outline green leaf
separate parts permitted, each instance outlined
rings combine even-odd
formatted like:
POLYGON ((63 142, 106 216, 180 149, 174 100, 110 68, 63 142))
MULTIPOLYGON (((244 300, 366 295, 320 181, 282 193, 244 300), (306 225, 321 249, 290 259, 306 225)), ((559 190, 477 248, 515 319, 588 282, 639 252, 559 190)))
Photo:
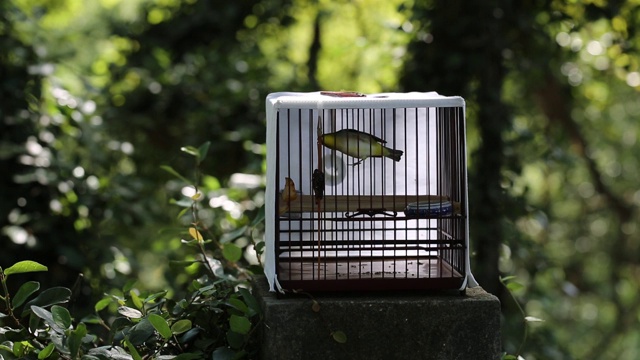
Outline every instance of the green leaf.
POLYGON ((234 332, 245 335, 248 334, 251 328, 251 324, 250 320, 246 317, 245 316, 231 315, 230 319, 229 321, 231 330, 234 332))
POLYGON ((171 330, 173 334, 179 334, 184 332, 187 331, 192 328, 192 324, 190 320, 186 319, 183 319, 176 322, 171 326, 171 330))
POLYGON ((32 281, 28 281, 23 284, 18 290, 14 296, 12 300, 12 305, 14 309, 19 307, 25 302, 27 298, 38 290, 39 290, 40 286, 39 282, 32 281))
POLYGON ((29 308, 36 316, 44 320, 47 325, 51 327, 51 329, 60 334, 64 333, 65 328, 62 327, 55 321, 51 312, 43 308, 38 306, 33 305, 29 308))
POLYGON ((53 343, 49 343, 47 346, 38 353, 38 359, 40 360, 48 358, 53 352, 55 348, 55 346, 53 343))
POLYGON ((209 149, 211 143, 209 142, 211 141, 208 141, 204 143, 197 149, 198 153, 198 163, 201 163, 205 159, 209 149))
POLYGON ((179 261, 177 260, 171 260, 169 263, 170 266, 176 266, 187 267, 192 265, 195 263, 199 263, 202 261, 194 260, 188 260, 190 261, 184 260, 179 261))
POLYGON ((137 280, 133 279, 131 279, 127 281, 123 287, 123 293, 126 293, 131 291, 131 289, 133 289, 136 284, 137 280))
POLYGON ((191 209, 189 204, 189 206, 188 207, 184 207, 178 214, 176 217, 176 219, 180 219, 191 209))
MULTIPOLYGON (((171 199, 169 201, 170 204, 179 206, 185 208, 180 212, 183 213, 190 210, 194 203, 193 199, 187 198, 183 198, 179 200, 171 199)), ((177 217, 180 218, 180 216, 177 217)))
POLYGON ((191 183, 191 181, 190 181, 181 175, 175 170, 170 166, 166 165, 163 165, 159 167, 164 170, 178 178, 186 183, 191 183))
POLYGON ((199 157, 198 149, 192 146, 184 146, 186 147, 181 147, 180 150, 184 152, 197 158, 199 157))
POLYGON ((501 359, 504 360, 517 360, 517 357, 514 355, 508 354, 504 354, 506 355, 503 355, 501 359))
POLYGON ((241 300, 237 298, 229 298, 228 301, 228 305, 238 310, 244 314, 248 314, 248 306, 241 300))
POLYGON ((240 349, 244 346, 245 340, 245 336, 241 334, 235 332, 231 330, 230 330, 226 332, 227 341, 233 349, 240 349))
POLYGON ((256 216, 252 221, 250 225, 250 227, 254 227, 260 223, 264 221, 265 217, 265 207, 263 204, 259 209, 257 214, 256 215, 256 216))
POLYGON ((35 272, 48 271, 47 267, 34 261, 30 261, 21 261, 15 264, 4 270, 4 276, 8 276, 12 274, 24 273, 35 272))
POLYGON ((155 329, 148 319, 145 318, 131 328, 129 332, 127 337, 132 344, 137 346, 141 345, 154 334, 155 329))
POLYGON ((149 321, 162 337, 166 340, 172 337, 172 332, 166 320, 162 316, 155 314, 151 314, 147 317, 149 321))
POLYGON ((516 278, 516 276, 510 275, 512 276, 501 277, 500 280, 501 282, 505 283, 511 280, 516 278))
POLYGON ((202 355, 193 353, 184 353, 180 354, 171 360, 192 360, 201 359, 202 357, 202 355))
POLYGON ((242 249, 236 245, 232 243, 228 243, 223 245, 223 254, 224 258, 231 262, 235 262, 239 261, 242 257, 242 249))
POLYGON ((169 291, 165 290, 164 291, 158 292, 150 295, 144 299, 145 304, 146 303, 150 303, 155 301, 156 299, 164 297, 167 293, 169 291))
POLYGON ((47 307, 52 305, 57 304, 65 303, 69 301, 71 295, 71 291, 67 288, 61 287, 55 287, 44 290, 37 297, 30 301, 26 304, 22 314, 24 317, 28 311, 30 311, 31 306, 47 307))
POLYGON ((28 327, 31 332, 34 332, 39 328, 41 319, 39 316, 37 316, 32 310, 29 314, 29 323, 28 327))
POLYGON ((58 305, 54 305, 51 309, 52 316, 54 321, 63 329, 69 329, 71 325, 72 319, 69 311, 65 308, 58 305))
POLYGON ((235 358, 236 352, 233 350, 227 347, 219 347, 213 352, 212 356, 212 360, 234 360, 235 358))
POLYGON ((241 227, 236 229, 230 232, 223 234, 220 238, 220 243, 224 244, 234 240, 245 234, 247 227, 248 226, 243 226, 241 227))
POLYGON ((335 331, 331 333, 332 338, 337 342, 343 344, 347 342, 347 337, 345 333, 341 331, 335 331))
POLYGON ((140 356, 135 347, 129 339, 125 339, 125 344, 129 351, 129 352, 134 360, 142 360, 141 356, 140 356))
POLYGON ((209 190, 218 190, 222 187, 221 186, 220 182, 216 177, 208 175, 205 175, 202 179, 202 183, 204 187, 205 188, 209 190))
POLYGON ((512 292, 514 292, 524 288, 524 285, 521 284, 517 282, 511 282, 507 284, 506 285, 507 289, 512 292))
POLYGON ((91 314, 84 317, 80 320, 81 323, 90 324, 102 324, 102 320, 99 316, 91 314))
POLYGON ((122 315, 129 318, 134 319, 142 318, 143 315, 139 310, 125 306, 121 306, 118 308, 118 312, 122 315))
POLYGON ((131 299, 134 305, 137 309, 143 309, 143 303, 139 296, 137 295, 136 291, 132 289, 129 292, 131 299))
POLYGON ((29 343, 22 341, 24 342, 14 342, 12 351, 14 355, 15 355, 19 358, 22 358, 25 354, 27 346, 24 344, 28 344, 29 343))
POLYGON ((526 322, 542 322, 545 320, 535 317, 531 316, 527 316, 524 318, 526 322))
POLYGON ((67 340, 68 345, 71 357, 74 358, 76 357, 79 351, 80 347, 82 343, 82 339, 86 336, 87 332, 85 324, 79 324, 77 328, 71 332, 67 340))
POLYGON ((252 316, 256 315, 261 313, 261 308, 257 300, 249 290, 245 288, 240 287, 238 290, 243 298, 245 303, 248 307, 250 311, 249 310, 249 315, 252 316))
POLYGON ((95 311, 98 312, 102 310, 108 306, 109 305, 110 305, 113 300, 111 297, 105 297, 97 302, 94 307, 95 311))

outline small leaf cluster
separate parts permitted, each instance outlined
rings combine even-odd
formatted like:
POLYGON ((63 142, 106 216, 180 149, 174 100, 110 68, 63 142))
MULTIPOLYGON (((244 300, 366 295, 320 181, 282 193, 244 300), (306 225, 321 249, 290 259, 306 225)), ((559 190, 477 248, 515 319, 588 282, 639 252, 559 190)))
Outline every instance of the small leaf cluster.
POLYGON ((82 359, 87 360, 110 359, 233 359, 250 358, 255 355, 253 334, 256 324, 262 319, 258 302, 248 289, 240 287, 235 290, 235 284, 226 279, 212 281, 200 279, 191 284, 189 297, 175 301, 166 297, 167 291, 146 294, 128 285, 123 290, 126 296, 107 295, 94 305, 95 313, 76 320, 66 307, 72 295, 71 290, 63 287, 56 287, 40 291, 40 283, 32 281, 23 283, 15 294, 8 294, 7 280, 13 274, 48 270, 45 266, 32 261, 22 261, 6 269, 0 268, 0 276, 3 292, 0 298, 4 305, 0 316, 0 359, 82 359))
MULTIPOLYGON (((232 241, 257 227, 264 220, 264 210, 260 211, 251 223, 217 237, 198 217, 200 193, 197 188, 201 175, 198 168, 205 157, 209 147, 208 142, 198 147, 182 147, 182 151, 194 157, 196 166, 195 193, 179 217, 190 211, 193 219, 186 232, 189 236, 181 242, 196 251, 197 260, 172 260, 170 265, 188 267, 195 264, 202 270, 180 293, 185 294, 174 299, 168 297, 169 291, 149 292, 132 281, 125 284, 122 289, 114 290, 95 303, 92 314, 77 319, 69 310, 69 301, 77 296, 66 287, 54 287, 40 291, 40 282, 25 281, 13 295, 8 291, 7 281, 12 274, 48 271, 47 267, 34 261, 21 261, 5 269, 0 268, 2 291, 0 295, 0 359, 80 359, 84 360, 123 359, 139 360, 146 359, 168 360, 211 359, 217 360, 255 358, 257 347, 255 330, 262 319, 259 303, 247 287, 247 281, 254 272, 241 263, 243 250, 232 241)), ((192 182, 168 166, 162 167, 184 182, 192 182)), ((256 251, 259 256, 263 248, 260 244, 256 251)))

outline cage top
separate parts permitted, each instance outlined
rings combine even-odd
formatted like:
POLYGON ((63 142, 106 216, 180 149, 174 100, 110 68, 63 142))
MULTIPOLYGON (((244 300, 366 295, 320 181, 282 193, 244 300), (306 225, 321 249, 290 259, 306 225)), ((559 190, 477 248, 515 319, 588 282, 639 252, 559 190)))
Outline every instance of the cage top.
POLYGON ((350 92, 343 92, 343 96, 339 96, 340 92, 279 92, 268 94, 266 101, 276 108, 326 109, 349 108, 390 108, 394 107, 399 108, 424 107, 464 107, 465 103, 463 98, 459 96, 443 96, 435 92, 386 93, 368 94, 361 94, 350 92))

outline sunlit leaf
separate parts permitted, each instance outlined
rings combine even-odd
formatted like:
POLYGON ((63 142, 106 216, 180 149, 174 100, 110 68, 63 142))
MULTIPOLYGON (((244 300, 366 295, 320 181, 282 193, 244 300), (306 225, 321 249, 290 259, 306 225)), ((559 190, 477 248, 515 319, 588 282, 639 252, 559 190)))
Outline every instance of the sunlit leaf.
POLYGON ((228 243, 223 245, 223 254, 224 258, 231 262, 235 262, 239 261, 242 257, 242 249, 236 245, 232 243, 228 243))
POLYGON ((515 292, 525 287, 521 284, 517 282, 511 282, 505 285, 509 291, 515 292))
POLYGON ((94 307, 94 309, 97 313, 98 312, 102 310, 108 306, 113 300, 113 299, 109 297, 105 297, 97 302, 94 307))
POLYGON ((183 146, 185 147, 181 147, 180 150, 186 153, 194 156, 198 156, 198 153, 197 148, 196 148, 192 146, 183 146))
POLYGON ((188 231, 192 238, 200 241, 204 239, 202 235, 196 228, 192 227, 190 227, 188 231))
POLYGON ((166 320, 162 316, 155 314, 151 314, 147 317, 149 321, 165 340, 171 338, 172 332, 166 320))
POLYGON ((180 334, 187 331, 192 328, 192 323, 190 320, 186 319, 181 319, 173 324, 171 327, 171 330, 173 334, 180 334))
POLYGON ((139 296, 138 296, 136 291, 132 289, 129 292, 131 299, 134 305, 137 309, 143 309, 143 303, 139 296))
POLYGON ((122 315, 132 319, 137 319, 142 317, 143 315, 139 310, 129 307, 125 306, 121 306, 118 308, 118 312, 122 315))
POLYGON ((25 260, 27 261, 21 261, 13 265, 8 268, 4 269, 5 276, 8 276, 12 274, 24 273, 35 272, 47 271, 48 269, 47 267, 34 261, 25 260))
POLYGON ((55 346, 53 343, 49 343, 47 346, 38 353, 38 359, 40 360, 47 359, 53 352, 55 348, 55 346))
POLYGON ((545 320, 536 317, 530 316, 526 316, 525 319, 525 321, 530 322, 542 322, 545 320))

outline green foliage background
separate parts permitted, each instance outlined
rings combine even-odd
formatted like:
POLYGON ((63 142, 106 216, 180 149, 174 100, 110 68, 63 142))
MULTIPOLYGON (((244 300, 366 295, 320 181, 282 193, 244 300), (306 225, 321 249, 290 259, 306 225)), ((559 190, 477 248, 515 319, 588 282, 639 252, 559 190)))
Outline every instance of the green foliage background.
MULTIPOLYGON (((635 359, 640 357, 640 290, 640 242, 638 236, 638 117, 640 113, 639 1, 425 1, 375 0, 341 1, 276 0, 221 2, 198 0, 57 0, 11 0, 0 2, 0 265, 5 267, 22 259, 36 260, 50 268, 38 281, 71 287, 80 272, 86 279, 79 284, 82 295, 93 299, 134 279, 151 289, 179 289, 199 268, 172 269, 165 260, 188 257, 174 228, 186 228, 190 216, 179 216, 179 205, 192 195, 189 188, 159 167, 166 164, 196 179, 191 158, 178 149, 211 141, 209 158, 201 165, 202 195, 199 217, 218 238, 249 223, 264 200, 264 98, 271 91, 357 90, 362 92, 435 90, 446 95, 463 95, 467 101, 473 258, 471 264, 482 286, 500 297, 504 308, 504 349, 512 354, 519 348, 524 325, 498 277, 512 274, 523 287, 514 293, 528 315, 546 320, 532 325, 522 355, 527 359, 635 359)), ((232 241, 246 252, 243 262, 256 264, 250 237, 261 235, 258 228, 232 241)))

